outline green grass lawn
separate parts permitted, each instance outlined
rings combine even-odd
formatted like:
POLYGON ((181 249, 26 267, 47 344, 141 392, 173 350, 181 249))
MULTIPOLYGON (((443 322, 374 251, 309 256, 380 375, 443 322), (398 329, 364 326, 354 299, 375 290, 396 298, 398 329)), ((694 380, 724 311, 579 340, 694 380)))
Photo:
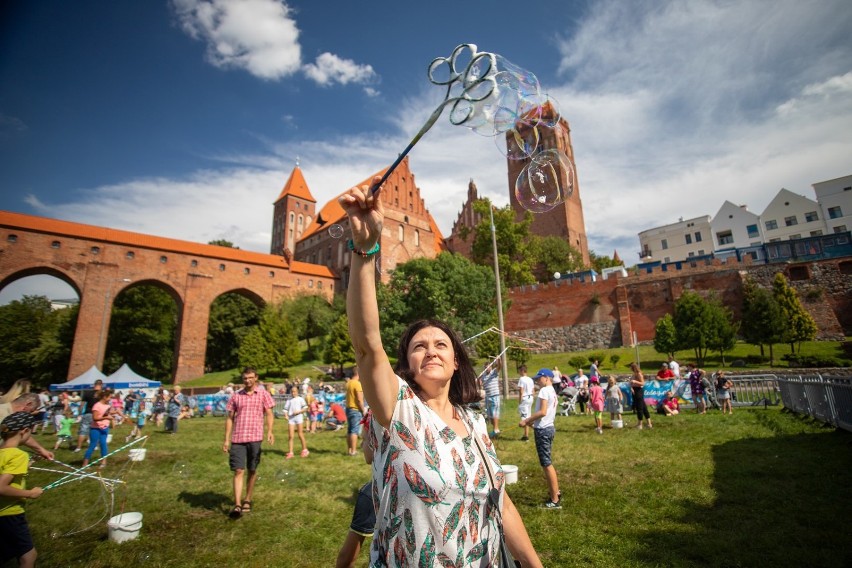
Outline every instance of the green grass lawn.
MULTIPOLYGON (((538 508, 546 493, 533 442, 521 443, 514 400, 503 407, 502 437, 495 442, 502 462, 519 465, 519 482, 508 487, 546 567, 595 566, 621 568, 633 566, 849 566, 852 562, 852 542, 849 538, 848 507, 852 502, 850 433, 834 430, 776 408, 737 408, 732 416, 686 414, 675 418, 655 417, 653 430, 634 430, 632 416, 625 415, 627 428, 595 434, 591 417, 558 417, 554 456, 563 495, 563 510, 549 511, 538 508)), ((221 450, 225 419, 208 417, 181 422, 178 435, 164 435, 149 426, 145 462, 129 462, 126 454, 111 460, 102 475, 122 478, 127 484, 115 491, 115 515, 123 510, 143 512, 144 524, 138 539, 118 545, 108 540, 104 502, 110 497, 97 482, 86 480, 54 488, 29 504, 27 514, 42 567, 86 566, 91 567, 141 566, 146 567, 242 566, 331 567, 349 526, 357 489, 370 478, 370 469, 360 457, 346 457, 344 432, 325 432, 307 436, 311 456, 286 460, 286 421, 275 421, 276 444, 265 449, 252 513, 235 522, 226 517, 232 502, 227 456, 221 450)), ((33 470, 28 484, 44 485, 58 476, 33 470)), ((82 455, 60 449, 58 460, 79 465, 82 455)), ((119 427, 113 449, 130 429, 119 427)), ((53 444, 51 435, 38 435, 44 445, 53 444)), ((366 566, 366 550, 358 565, 366 566)))

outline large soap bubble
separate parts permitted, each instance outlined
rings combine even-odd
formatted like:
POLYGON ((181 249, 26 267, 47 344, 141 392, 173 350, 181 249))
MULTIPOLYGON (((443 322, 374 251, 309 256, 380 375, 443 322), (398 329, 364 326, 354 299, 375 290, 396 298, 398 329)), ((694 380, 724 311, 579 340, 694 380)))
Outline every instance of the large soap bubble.
POLYGON ((523 169, 516 180, 514 192, 518 203, 526 209, 534 213, 544 213, 561 204, 572 195, 574 188, 575 171, 570 159, 562 151, 555 149, 549 149, 537 153, 523 169))

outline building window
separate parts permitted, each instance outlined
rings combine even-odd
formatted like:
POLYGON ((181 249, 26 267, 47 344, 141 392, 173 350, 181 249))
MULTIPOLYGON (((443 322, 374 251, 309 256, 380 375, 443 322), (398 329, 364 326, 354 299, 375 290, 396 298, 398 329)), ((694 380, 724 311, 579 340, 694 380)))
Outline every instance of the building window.
POLYGON ((92 254, 96 255, 100 253, 100 247, 96 246, 92 246, 90 250, 92 254))
POLYGON ((818 221, 819 219, 818 214, 815 210, 811 212, 806 212, 805 214, 805 218, 806 222, 811 222, 818 221))
POLYGON ((810 236, 820 236, 824 233, 820 230, 810 231, 810 236))
POLYGON ((668 246, 667 239, 662 239, 661 244, 662 249, 664 250, 668 249, 668 246))
POLYGON ((322 281, 317 281, 317 289, 322 289, 322 281))
POLYGON ((244 269, 244 273, 245 275, 249 275, 250 273, 250 268, 246 267, 244 269))
POLYGON ((293 224, 295 220, 295 216, 294 212, 291 211, 289 214, 289 223, 292 224, 293 224))
POLYGON ((419 230, 415 229, 414 236, 414 242, 415 246, 419 246, 420 244, 420 239, 419 230))
POLYGON ((225 271, 226 268, 224 264, 219 264, 219 270, 221 271, 225 271))
POLYGON ((269 277, 274 278, 275 274, 275 272, 273 271, 269 271, 269 277))
POLYGON ((801 237, 801 235, 799 234, 792 234, 794 235, 790 235, 789 239, 800 239, 801 237))
POLYGON ((702 240, 701 233, 699 232, 695 232, 697 233, 694 233, 695 238, 695 242, 701 242, 702 240))
POLYGON ((404 242, 404 227, 403 225, 399 225, 398 234, 398 239, 400 242, 404 242))
POLYGON ((128 251, 126 254, 126 259, 131 260, 135 258, 135 253, 132 251, 128 251))
POLYGON ((785 226, 793 226, 797 225, 797 219, 795 215, 791 216, 785 217, 784 222, 785 220, 785 226))
POLYGON ((835 227, 834 226, 833 232, 836 233, 842 233, 847 231, 846 225, 840 225, 835 227))
POLYGON ((748 236, 750 238, 754 238, 759 236, 758 226, 755 224, 753 224, 746 227, 748 236))
POLYGON ((698 256, 703 256, 705 253, 706 252, 702 249, 698 250, 698 256))
POLYGON ((301 214, 298 216, 298 220, 297 225, 299 229, 300 233, 303 226, 303 217, 301 214))
POLYGON ((17 242, 17 235, 13 234, 9 234, 11 235, 8 235, 7 240, 8 242, 13 243, 17 242))
POLYGON ((765 222, 766 231, 767 230, 775 230, 778 228, 777 221, 775 220, 770 220, 765 222))
POLYGON ((834 219, 842 217, 843 215, 842 211, 840 206, 836 206, 832 207, 829 207, 828 210, 829 217, 830 219, 834 219))
POLYGON ((308 283, 308 287, 311 288, 313 288, 314 283, 313 279, 309 279, 308 283))
POLYGON ((163 264, 167 263, 167 257, 163 255, 163 256, 160 257, 159 262, 163 264))
POLYGON ((51 247, 55 249, 59 249, 61 246, 61 245, 60 241, 53 241, 52 240, 51 247))
POLYGON ((717 232, 717 240, 719 245, 728 245, 733 243, 732 231, 728 230, 728 231, 717 232))
POLYGON ((692 244, 692 235, 688 234, 686 234, 685 237, 685 243, 688 244, 692 244))
POLYGON ((192 260, 191 262, 191 266, 192 268, 196 268, 198 265, 198 261, 196 260, 192 260))

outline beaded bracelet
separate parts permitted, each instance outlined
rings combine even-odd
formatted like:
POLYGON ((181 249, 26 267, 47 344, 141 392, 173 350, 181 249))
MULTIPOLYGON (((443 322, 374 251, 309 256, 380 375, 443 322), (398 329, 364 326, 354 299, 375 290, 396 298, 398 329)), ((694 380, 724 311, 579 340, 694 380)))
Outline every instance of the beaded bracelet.
POLYGON ((347 242, 348 249, 364 258, 367 258, 379 252, 380 248, 379 242, 376 242, 374 246, 370 250, 366 251, 360 250, 355 248, 353 240, 349 239, 347 242))

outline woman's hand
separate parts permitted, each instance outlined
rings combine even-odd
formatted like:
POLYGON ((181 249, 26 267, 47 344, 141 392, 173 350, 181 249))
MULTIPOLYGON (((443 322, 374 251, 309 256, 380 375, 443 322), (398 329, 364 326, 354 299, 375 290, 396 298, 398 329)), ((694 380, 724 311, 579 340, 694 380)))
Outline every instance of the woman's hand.
POLYGON ((378 176, 373 178, 373 183, 369 186, 365 185, 353 188, 339 197, 338 202, 348 215, 352 232, 352 237, 355 248, 364 251, 370 250, 380 240, 384 215, 384 210, 380 199, 382 188, 373 193, 370 188, 382 179, 378 176))

